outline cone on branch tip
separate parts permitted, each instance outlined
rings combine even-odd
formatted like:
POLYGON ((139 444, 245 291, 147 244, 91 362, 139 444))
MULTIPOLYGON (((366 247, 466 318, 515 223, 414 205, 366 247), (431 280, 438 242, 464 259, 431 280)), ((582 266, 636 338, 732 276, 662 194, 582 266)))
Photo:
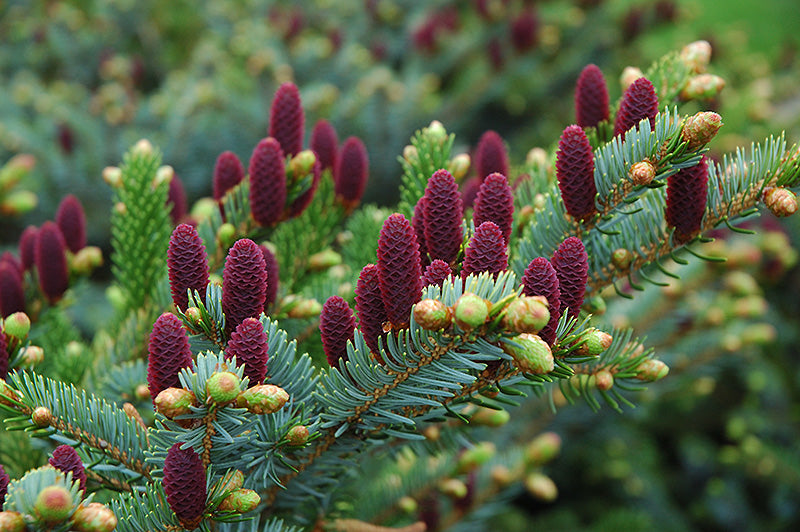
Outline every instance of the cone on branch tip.
POLYGON ((439 300, 431 299, 424 299, 414 305, 413 314, 415 322, 421 327, 426 330, 431 330, 435 331, 449 327, 452 322, 452 310, 439 300))
POLYGON ((463 206, 456 182, 450 172, 444 169, 440 169, 433 173, 429 180, 424 193, 422 203, 424 210, 422 217, 424 224, 425 249, 432 259, 440 259, 449 264, 454 263, 459 252, 463 239, 463 206))
POLYGON ((206 389, 208 401, 221 405, 227 404, 237 398, 241 391, 240 388, 241 381, 237 375, 228 371, 214 372, 208 379, 206 383, 206 389))
POLYGON ((86 489, 86 482, 87 478, 84 466, 80 458, 74 448, 69 445, 61 445, 55 448, 47 463, 65 473, 69 472, 72 473, 72 482, 79 482, 80 489, 85 495, 86 489))
POLYGON ((51 485, 42 489, 37 496, 34 503, 34 512, 37 518, 49 526, 65 522, 72 512, 73 508, 73 501, 72 496, 68 489, 59 485, 51 485))
POLYGON ((235 356, 238 365, 244 365, 244 376, 248 377, 250 385, 260 384, 267 374, 268 344, 268 339, 260 320, 253 318, 247 318, 239 324, 231 335, 225 350, 225 358, 229 359, 235 356))
POLYGON ((625 91, 615 120, 614 129, 614 136, 622 135, 645 118, 649 119, 651 128, 652 129, 655 123, 655 116, 657 115, 659 106, 655 89, 651 82, 644 77, 640 77, 633 82, 625 91))
POLYGON ((205 247, 195 228, 188 224, 179 224, 173 231, 169 242, 167 254, 167 267, 173 302, 178 309, 186 309, 188 305, 187 290, 196 290, 201 294, 205 294, 209 279, 209 271, 205 247))
POLYGON ((586 285, 588 278, 588 257, 583 243, 578 237, 568 237, 558 247, 551 261, 558 278, 561 305, 560 306, 561 312, 569 312, 570 317, 577 317, 584 300, 586 285))
POLYGON ((40 288, 51 305, 59 301, 68 287, 68 269, 66 255, 66 243, 59 227, 53 222, 48 221, 44 223, 38 232, 35 250, 35 260, 40 288))
POLYGON ((421 298, 422 290, 421 270, 419 248, 414 231, 407 219, 402 214, 394 213, 384 223, 380 233, 377 252, 377 264, 381 295, 388 320, 394 328, 407 327, 412 307, 421 298))
POLYGON ((86 231, 86 218, 82 204, 76 196, 70 194, 65 196, 59 205, 56 214, 55 221, 61 231, 68 249, 73 253, 76 253, 86 246, 87 242, 86 231))
POLYGON ((792 191, 788 189, 780 187, 766 187, 763 193, 763 201, 772 214, 778 217, 785 217, 794 214, 798 209, 798 203, 796 194, 792 191))
POLYGON ((564 130, 559 141, 556 162, 556 173, 559 189, 567 212, 577 220, 586 220, 596 211, 595 204, 595 197, 597 193, 594 177, 594 157, 591 146, 585 133, 579 125, 571 125, 564 130))
POLYGON ((492 130, 487 130, 480 138, 473 157, 473 164, 476 171, 477 177, 481 182, 489 175, 496 172, 505 176, 509 176, 509 159, 505 144, 501 136, 496 132, 492 130))
POLYGON ((4 501, 7 491, 8 486, 10 482, 10 477, 1 464, 0 465, 0 512, 3 509, 4 501))
POLYGON ((305 118, 298 88, 294 83, 286 82, 279 87, 275 94, 270 109, 269 136, 277 140, 284 154, 292 156, 300 152, 302 148, 305 124, 305 118))
POLYGON ((609 116, 609 96, 606 81, 599 67, 593 64, 588 64, 582 71, 576 83, 575 104, 576 124, 582 128, 595 127, 601 122, 608 120, 609 116))
POLYGON ((178 376, 181 369, 191 367, 193 363, 193 359, 186 332, 180 319, 171 313, 163 313, 156 321, 153 326, 148 345, 148 386, 151 396, 154 400, 161 391, 171 387, 180 387, 178 376))
POLYGON ((686 149, 689 151, 695 151, 701 148, 710 142, 716 135, 723 123, 720 115, 714 112, 704 111, 695 114, 686 118, 683 123, 681 131, 681 138, 688 143, 686 149))
POLYGON ((88 504, 79 506, 70 519, 73 529, 77 532, 112 532, 116 528, 118 520, 111 509, 100 503, 92 502, 88 504))
POLYGON ((669 367, 664 362, 656 359, 649 359, 641 363, 636 369, 636 378, 643 381, 652 382, 662 379, 669 373, 669 367))
POLYGON ((257 492, 253 490, 240 488, 235 490, 222 501, 218 507, 218 511, 223 512, 232 512, 241 514, 249 512, 255 509, 261 501, 261 499, 257 492))
POLYGON ((345 140, 338 155, 338 159, 334 174, 334 187, 336 195, 347 210, 352 210, 359 204, 365 190, 369 172, 369 163, 367 151, 363 142, 358 138, 353 136, 345 140))
POLYGON ((258 225, 265 226, 271 226, 276 224, 283 218, 287 197, 287 182, 284 155, 281 145, 274 137, 268 137, 261 140, 254 149, 251 156, 248 169, 250 183, 249 194, 250 206, 253 218, 258 225))
POLYGON ((338 136, 333 126, 327 120, 321 119, 315 125, 311 134, 310 147, 315 153, 320 162, 322 170, 328 169, 333 170, 336 166, 338 155, 338 136))
POLYGON ((522 333, 537 333, 546 326, 550 320, 550 314, 547 301, 543 296, 524 296, 510 302, 503 313, 502 323, 505 329, 515 332, 522 333))
MULTIPOLYGON (((8 511, 0 511, 0 530, 7 532, 26 532, 26 522, 21 513, 8 511)), ((0 509, 2 509, 2 504, 0 504, 0 509)), ((2 500, 1 496, 0 500, 2 500)))
POLYGON ((464 258, 461 273, 462 278, 466 278, 470 274, 485 272, 491 273, 494 278, 507 269, 508 263, 508 256, 506 243, 503 238, 503 233, 495 223, 490 221, 485 221, 478 226, 471 238, 464 253, 464 258))
POLYGON ((195 395, 192 391, 181 388, 170 387, 158 393, 155 399, 154 404, 157 411, 169 419, 173 419, 179 416, 191 413, 191 406, 196 405, 196 399, 195 395))
POLYGON ((514 203, 513 193, 505 175, 497 173, 493 173, 488 175, 480 186, 473 205, 473 222, 475 227, 479 227, 484 221, 491 221, 499 227, 503 235, 504 242, 508 244, 513 225, 514 203))
POLYGON ((629 176, 632 183, 636 186, 644 186, 650 184, 655 177, 655 167, 648 161, 640 161, 632 165, 629 171, 629 176))
POLYGON ((453 321, 462 329, 466 331, 470 331, 483 325, 488 318, 490 307, 488 302, 475 294, 467 292, 461 295, 457 301, 453 309, 453 321))
POLYGON ((711 44, 707 41, 703 40, 699 40, 688 44, 681 49, 679 57, 694 73, 699 74, 704 72, 710 61, 712 50, 711 44))
POLYGON ((682 169, 668 178, 665 217, 667 226, 674 228, 673 238, 676 244, 682 244, 691 240, 700 232, 707 202, 708 168, 707 157, 705 154, 697 165, 682 169))
POLYGON ((538 336, 551 346, 555 340, 556 329, 562 312, 561 299, 558 276, 550 261, 543 257, 537 257, 530 262, 522 277, 523 292, 524 296, 542 296, 547 301, 550 318, 545 327, 538 332, 538 336))
POLYGON ((217 157, 214 168, 213 175, 213 196, 215 200, 221 201, 225 194, 239 184, 244 178, 245 173, 243 166, 237 155, 230 151, 224 151, 217 157))
POLYGON ((503 350, 513 358, 515 366, 522 372, 531 374, 540 375, 553 371, 555 364, 553 355, 549 345, 537 335, 527 333, 523 333, 511 339, 515 344, 504 342, 502 346, 503 350))
POLYGON ((379 353, 379 338, 387 336, 383 329, 383 324, 388 319, 381 294, 378 267, 372 263, 362 267, 355 290, 355 298, 356 312, 358 319, 358 327, 362 334, 367 345, 373 353, 379 353))
POLYGON ((245 319, 251 317, 258 317, 263 311, 266 298, 268 280, 266 270, 266 265, 263 254, 257 244, 248 239, 239 239, 229 250, 223 271, 223 287, 222 308, 226 318, 226 327, 229 334, 245 319))
POLYGON ((326 358, 330 366, 335 367, 339 365, 339 359, 347 360, 347 342, 353 339, 353 333, 355 329, 355 316, 348 303, 339 296, 331 296, 325 303, 320 314, 319 328, 326 358))
POLYGON ((276 413, 285 405, 289 398, 288 393, 283 389, 275 385, 261 384, 249 388, 236 397, 236 406, 246 408, 251 413, 259 415, 276 413))

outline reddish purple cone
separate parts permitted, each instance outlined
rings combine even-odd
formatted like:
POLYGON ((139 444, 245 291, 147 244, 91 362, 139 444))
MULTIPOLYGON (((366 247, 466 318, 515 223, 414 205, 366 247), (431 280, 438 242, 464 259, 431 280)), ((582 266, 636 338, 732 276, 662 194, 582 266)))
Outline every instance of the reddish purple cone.
POLYGON ((310 187, 301 194, 289 205, 287 215, 288 218, 293 218, 300 215, 310 204, 318 187, 322 171, 321 163, 316 159, 312 168, 312 181, 310 187))
POLYGON ((644 119, 649 118, 651 128, 653 128, 655 123, 655 118, 658 112, 659 105, 655 90, 651 82, 645 78, 639 78, 630 85, 623 95, 616 118, 614 128, 614 135, 623 134, 644 119))
POLYGON ((232 333, 225 350, 225 358, 229 359, 235 356, 238 365, 245 364, 244 373, 249 379, 249 386, 261 384, 267 374, 268 348, 268 340, 267 335, 260 321, 255 318, 246 318, 232 333))
POLYGON ((511 22, 510 31, 510 36, 511 42, 515 49, 521 53, 529 50, 535 46, 538 40, 539 20, 536 11, 530 8, 525 10, 511 22))
POLYGON ((335 192, 346 207, 352 208, 359 204, 364 192, 368 176, 369 166, 367 151, 362 141, 356 137, 349 137, 344 143, 340 152, 335 174, 335 192))
POLYGON ((229 250, 223 272, 223 287, 222 308, 226 318, 226 328, 229 333, 235 329, 245 318, 259 316, 263 310, 266 297, 268 279, 264 257, 259 247, 250 239, 240 239, 229 250))
POLYGON ((581 128, 595 127, 601 122, 609 119, 609 97, 605 79, 600 68, 593 64, 588 64, 582 71, 576 84, 575 101, 576 122, 581 128))
POLYGON ((457 184, 448 170, 440 169, 435 172, 429 180, 424 195, 425 247, 431 259, 440 259, 452 265, 457 258, 463 239, 463 207, 457 184))
POLYGON ((388 319, 381 294, 378 267, 373 264, 368 264, 362 270, 358 279, 355 294, 356 311, 358 318, 358 326, 370 350, 375 353, 379 353, 379 338, 385 338, 386 334, 383 329, 383 325, 388 319))
POLYGON ((149 338, 148 349, 148 386, 153 402, 160 392, 170 387, 181 387, 178 376, 180 369, 191 367, 193 362, 186 332, 179 318, 171 313, 163 313, 155 322, 149 338))
POLYGON ((445 262, 439 259, 435 259, 426 268, 423 277, 423 283, 425 286, 433 284, 437 285, 441 287, 445 280, 452 275, 452 271, 449 265, 445 262))
POLYGON ((550 319, 545 327, 538 334, 545 342, 551 345, 555 342, 557 325, 561 315, 561 297, 557 273, 550 262, 545 257, 539 257, 531 260, 522 277, 523 291, 524 296, 542 296, 546 298, 549 305, 550 319))
POLYGON ((507 269, 508 261, 506 246, 501 230, 496 224, 490 221, 485 221, 475 231, 465 251, 461 274, 463 278, 472 273, 489 272, 496 278, 499 273, 507 269))
POLYGON ((559 246, 550 262, 555 270, 558 278, 560 294, 560 312, 568 311, 571 317, 577 317, 584 300, 586 285, 588 278, 588 257, 584 245, 578 237, 568 237, 559 246))
POLYGON ((76 253, 86 246, 87 242, 86 229, 86 220, 84 210, 80 202, 76 196, 69 194, 61 201, 58 207, 55 220, 63 235, 67 246, 71 252, 76 253))
POLYGON ((66 247, 62 233, 54 222, 48 221, 43 224, 36 238, 35 259, 41 291, 52 305, 61 299, 68 286, 68 267, 65 253, 66 247))
POLYGON ((298 89, 296 85, 290 82, 286 82, 281 85, 276 92, 272 103, 270 113, 269 136, 277 140, 284 154, 288 156, 293 156, 302 151, 305 124, 304 120, 304 114, 298 89))
POLYGON ((0 261, 0 315, 4 318, 16 312, 25 310, 25 300, 23 284, 23 278, 16 266, 8 261, 0 261))
POLYGON ((507 245, 512 229, 513 223, 514 200, 512 191, 505 176, 498 173, 492 173, 486 177, 479 189, 474 205, 473 222, 476 228, 486 221, 492 221, 499 227, 503 235, 504 241, 507 245))
POLYGON ((487 53, 489 62, 492 68, 496 72, 501 72, 505 64, 505 54, 500 40, 496 37, 492 37, 487 44, 487 53))
POLYGON ((10 478, 1 463, 0 465, 0 511, 4 510, 3 509, 4 501, 8 486, 10 482, 10 478))
POLYGON ((225 151, 218 156, 215 163, 213 178, 213 196, 215 200, 221 200, 227 192, 235 187, 243 180, 245 175, 243 165, 236 155, 230 151, 225 151))
POLYGON ((169 507, 176 515, 182 526, 188 530, 194 530, 200 524, 206 505, 206 472, 199 455, 191 448, 181 449, 181 443, 175 443, 169 450, 164 462, 163 473, 163 485, 169 507))
POLYGON ((419 245, 421 264, 424 265, 428 264, 430 260, 428 256, 425 235, 425 219, 426 199, 424 195, 423 195, 416 204, 411 222, 419 245))
POLYGON ((328 120, 321 119, 315 125, 311 134, 310 147, 315 153, 321 164, 323 170, 328 169, 333 170, 336 166, 338 158, 338 137, 335 129, 328 120))
MULTIPOLYGON (((8 374, 9 364, 9 357, 7 339, 5 333, 2 331, 0 331, 0 379, 5 380, 8 374)), ((0 510, 2 507, 2 496, 0 496, 0 510)))
POLYGON ((394 213, 384 222, 378 242, 377 259, 381 292, 388 319, 395 328, 402 328, 408 325, 413 304, 419 301, 422 292, 421 271, 418 243, 412 227, 403 215, 394 213))
POLYGON ((478 178, 482 181, 490 174, 496 172, 506 176, 509 176, 509 159, 503 139, 495 131, 489 130, 482 135, 479 141, 473 158, 476 171, 478 178))
POLYGON ((673 238, 675 243, 680 244, 687 242, 699 233, 701 228, 707 200, 708 170, 708 164, 705 154, 697 165, 679 171, 668 178, 665 216, 667 225, 675 228, 673 238))
POLYGON ((275 256, 265 245, 259 245, 259 249, 260 249, 264 258, 267 277, 267 287, 264 306, 264 310, 265 314, 268 313, 268 309, 276 302, 279 288, 279 266, 275 256))
POLYGON ((18 244, 20 260, 25 271, 29 270, 35 263, 35 256, 36 242, 39 230, 36 226, 29 225, 23 230, 18 244))
POLYGON ((173 301, 176 307, 182 310, 186 309, 188 305, 187 289, 196 290, 204 297, 209 280, 209 271, 205 247, 195 228, 187 224, 180 224, 172 232, 167 253, 167 263, 169 278, 173 301))
POLYGON ((73 447, 69 445, 60 445, 54 449, 52 456, 48 461, 49 464, 64 473, 71 472, 73 481, 79 481, 80 488, 85 494, 86 490, 86 481, 87 479, 83 463, 73 447))
POLYGON ((6 263, 10 265, 18 274, 22 278, 24 274, 22 263, 15 257, 13 253, 9 251, 4 251, 0 256, 0 263, 6 263))
POLYGON ((167 204, 171 205, 170 210, 171 219, 173 224, 177 224, 181 222, 188 213, 188 206, 186 193, 182 182, 176 173, 170 181, 169 186, 167 204))
POLYGON ((249 196, 252 214, 255 221, 262 226, 269 226, 275 224, 282 219, 287 197, 287 187, 284 154, 278 141, 271 136, 260 141, 253 151, 249 164, 250 187, 249 196))
POLYGON ((483 181, 482 179, 476 176, 468 179, 462 184, 462 189, 461 196, 464 209, 467 209, 474 206, 475 201, 481 185, 483 181))
POLYGON ((565 129, 559 141, 556 164, 556 173, 560 192, 567 211, 572 216, 577 220, 586 220, 596 211, 594 200, 597 192, 594 177, 594 158, 591 146, 582 128, 577 125, 571 125, 565 129))
POLYGON ((340 359, 348 360, 346 346, 348 340, 352 340, 355 327, 355 317, 352 310, 346 301, 338 296, 331 296, 324 304, 321 311, 319 327, 324 350, 328 363, 333 367, 337 367, 340 359))

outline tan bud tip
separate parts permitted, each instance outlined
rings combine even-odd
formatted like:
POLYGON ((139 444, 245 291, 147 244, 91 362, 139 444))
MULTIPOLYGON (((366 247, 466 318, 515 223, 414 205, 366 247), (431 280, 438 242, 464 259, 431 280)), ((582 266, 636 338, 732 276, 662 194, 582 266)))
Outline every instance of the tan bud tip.
POLYGON ((798 209, 798 203, 796 194, 791 190, 779 187, 769 187, 764 190, 763 197, 763 201, 769 210, 777 217, 785 217, 794 214, 798 209))
POLYGON ((646 185, 652 182, 655 176, 655 167, 648 161, 641 161, 632 165, 629 171, 629 176, 633 184, 637 186, 646 185))

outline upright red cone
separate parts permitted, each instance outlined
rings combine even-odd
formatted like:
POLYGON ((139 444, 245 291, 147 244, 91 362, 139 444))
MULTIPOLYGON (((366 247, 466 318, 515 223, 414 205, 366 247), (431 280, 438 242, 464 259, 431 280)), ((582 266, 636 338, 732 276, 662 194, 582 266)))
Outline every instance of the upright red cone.
POLYGON ((60 445, 53 450, 52 457, 47 461, 50 465, 63 472, 71 472, 73 482, 78 481, 80 488, 85 494, 87 477, 83 463, 73 447, 69 445, 60 445))
POLYGON ((505 176, 509 176, 509 157, 503 140, 497 132, 490 130, 484 133, 479 140, 473 159, 478 179, 482 181, 490 174, 496 172, 505 176))
MULTIPOLYGON (((4 332, 0 329, 0 379, 4 380, 8 376, 9 362, 10 364, 9 358, 7 338, 4 332)), ((2 497, 0 497, 0 503, 2 502, 2 497)), ((1 509, 3 504, 0 504, 1 509)))
POLYGON ((496 224, 490 221, 485 221, 475 231, 465 251, 464 259, 461 272, 463 278, 472 273, 489 272, 496 278, 499 273, 507 269, 508 261, 506 246, 501 230, 496 224))
POLYGON ((556 338, 556 330, 561 314, 561 297, 557 273, 550 262, 545 257, 539 257, 531 260, 522 277, 523 292, 524 296, 542 296, 546 298, 549 305, 550 319, 544 329, 538 332, 538 336, 551 346, 556 338))
POLYGON ((223 271, 223 287, 222 308, 226 318, 226 329, 230 333, 247 317, 259 317, 263 310, 266 299, 267 286, 268 282, 264 257, 261 250, 251 239, 240 239, 231 248, 228 253, 223 271))
POLYGON ((242 164, 238 157, 231 151, 225 151, 219 155, 216 160, 213 175, 213 198, 218 201, 222 199, 228 191, 232 189, 240 183, 244 178, 245 172, 242 164))
POLYGON ((355 317, 352 310, 346 301, 339 296, 331 296, 323 305, 320 315, 320 322, 319 327, 324 350, 328 363, 334 367, 338 366, 340 358, 347 360, 346 342, 353 339, 353 333, 355 329, 355 317))
POLYGON ((66 246, 61 231, 54 222, 48 221, 43 224, 36 238, 35 259, 41 291, 52 305, 59 301, 68 287, 68 269, 66 255, 66 246))
POLYGON ((188 212, 188 202, 184 186, 178 175, 173 175, 173 176, 169 183, 167 204, 171 205, 170 210, 171 219, 173 224, 177 224, 181 222, 188 212))
POLYGON ((320 162, 322 170, 329 169, 333 171, 336 167, 338 156, 338 137, 335 128, 327 120, 321 119, 315 125, 311 134, 310 147, 315 153, 320 162))
POLYGON ((578 237, 568 237, 558 247, 551 261, 552 265, 556 272, 558 278, 560 294, 560 312, 569 312, 570 317, 577 317, 584 300, 586 285, 588 278, 588 257, 583 243, 578 237))
POLYGON ((260 321, 255 318, 247 318, 235 328, 225 349, 225 359, 235 357, 238 365, 244 364, 244 375, 249 378, 249 386, 261 384, 267 374, 268 350, 268 340, 267 335, 260 321))
POLYGON ((511 233, 513 224, 514 202, 513 193, 504 174, 494 173, 488 175, 481 185, 474 203, 473 222, 476 228, 486 221, 491 221, 499 227, 503 235, 504 241, 507 245, 511 233))
POLYGON ((186 332, 180 319, 171 313, 164 313, 155 322, 148 342, 148 386, 153 402, 160 392, 170 387, 181 387, 178 375, 181 369, 191 367, 193 363, 193 359, 186 332))
POLYGON ((359 203, 365 190, 369 169, 369 163, 366 148, 361 140, 356 137, 348 137, 342 146, 334 175, 336 195, 348 209, 355 208, 359 203))
POLYGON ((22 264, 23 270, 28 271, 35 263, 35 256, 36 242, 39 230, 36 226, 28 225, 23 231, 20 237, 18 247, 20 260, 22 264))
POLYGON ((657 96, 654 87, 650 81, 645 78, 639 78, 630 85, 624 94, 616 117, 614 129, 614 136, 623 134, 631 128, 635 126, 643 119, 648 118, 650 123, 651 128, 654 128, 655 120, 659 107, 657 96))
POLYGON ((61 201, 58 207, 55 220, 63 235, 68 248, 72 253, 76 253, 86 246, 87 242, 86 229, 86 220, 84 210, 80 202, 76 196, 69 194, 61 201))
POLYGON ((448 264, 440 259, 434 260, 427 266, 423 275, 423 284, 427 286, 433 284, 437 285, 441 287, 445 280, 453 274, 452 270, 448 264))
POLYGON ((169 450, 164 462, 163 473, 163 485, 169 507, 176 515, 181 525, 188 530, 194 530, 200 523, 206 507, 207 490, 206 485, 206 472, 200 457, 191 447, 181 449, 182 443, 175 443, 169 450))
POLYGON ((379 338, 385 338, 386 334, 383 330, 383 324, 388 318, 381 294, 378 267, 374 264, 369 264, 363 267, 358 279, 355 291, 356 312, 358 319, 358 327, 371 351, 375 353, 379 353, 379 338))
POLYGON ((576 124, 582 128, 595 127, 601 122, 609 119, 609 97, 606 82, 601 70, 595 64, 589 64, 582 71, 576 84, 575 101, 576 124))
POLYGON ((425 248, 431 259, 440 259, 452 265, 457 258, 463 241, 463 207, 457 184, 448 170, 440 169, 435 172, 429 180, 424 194, 425 248))
POLYGON ((708 175, 708 162, 705 154, 697 165, 679 171, 668 178, 665 216, 667 225, 675 228, 673 239, 677 244, 682 244, 692 239, 700 232, 707 201, 708 175))
POLYGON ((185 310, 188 305, 187 289, 196 290, 204 297, 209 280, 209 271, 205 247, 195 228, 188 224, 180 224, 173 230, 170 240, 167 253, 167 266, 173 302, 178 309, 185 310))
POLYGON ((596 212, 595 203, 595 197, 597 193, 594 177, 594 158, 591 146, 582 128, 577 125, 570 125, 564 131, 560 139, 556 163, 556 173, 560 192, 567 211, 572 216, 577 220, 586 220, 596 212))
POLYGON ((272 103, 270 113, 269 136, 277 140, 284 154, 288 156, 293 156, 302 151, 305 123, 305 119, 298 88, 295 84, 288 82, 282 84, 277 90, 272 103))
POLYGON ((381 293, 388 319, 394 328, 403 328, 408 326, 412 305, 421 299, 422 289, 419 249, 415 234, 408 220, 402 214, 394 213, 384 222, 379 238, 377 254, 377 263, 381 293))
POLYGON ((19 311, 25 311, 25 298, 23 284, 23 278, 16 266, 8 261, 0 261, 0 316, 5 317, 19 311))
POLYGON ((284 154, 278 141, 271 137, 260 140, 253 152, 249 164, 249 173, 250 185, 249 196, 251 211, 254 219, 259 225, 266 226, 274 225, 282 219, 287 197, 287 184, 284 154))

